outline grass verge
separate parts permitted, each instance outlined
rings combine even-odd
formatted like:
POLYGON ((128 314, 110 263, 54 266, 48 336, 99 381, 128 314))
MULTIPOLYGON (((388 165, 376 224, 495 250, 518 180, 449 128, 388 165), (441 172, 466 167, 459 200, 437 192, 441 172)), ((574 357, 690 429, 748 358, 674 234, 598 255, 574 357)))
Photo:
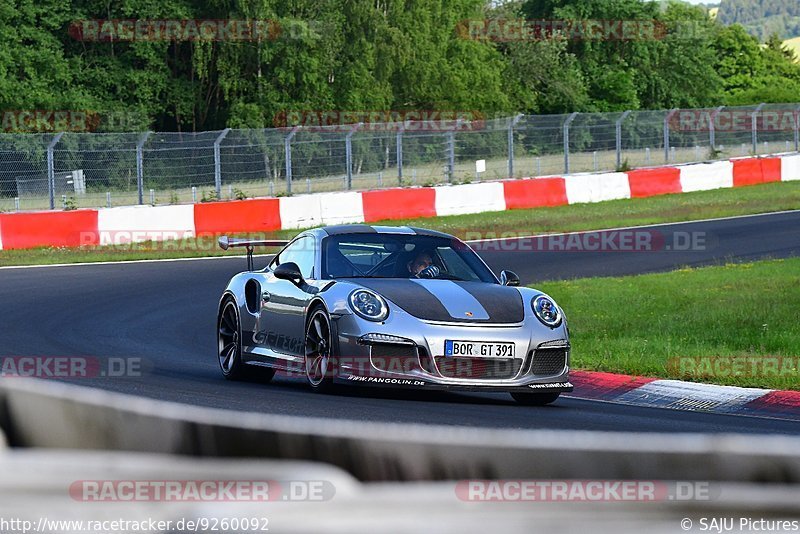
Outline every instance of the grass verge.
MULTIPOLYGON (((415 225, 451 233, 459 237, 473 239, 517 235, 566 232, 682 221, 800 209, 800 182, 783 182, 731 189, 726 189, 587 204, 418 219, 386 221, 389 225, 415 225)), ((45 248, 0 251, 0 266, 149 259, 160 259, 241 254, 241 251, 223 252, 216 245, 215 239, 206 237, 177 242, 145 243, 124 246, 88 247, 79 249, 45 248)), ((271 233, 266 237, 274 239, 286 239, 297 234, 297 229, 271 233)))
POLYGON ((573 368, 741 386, 800 390, 800 323, 797 319, 800 308, 800 258, 690 269, 682 269, 674 272, 612 278, 592 278, 536 284, 538 288, 553 296, 568 316, 573 348, 573 368))

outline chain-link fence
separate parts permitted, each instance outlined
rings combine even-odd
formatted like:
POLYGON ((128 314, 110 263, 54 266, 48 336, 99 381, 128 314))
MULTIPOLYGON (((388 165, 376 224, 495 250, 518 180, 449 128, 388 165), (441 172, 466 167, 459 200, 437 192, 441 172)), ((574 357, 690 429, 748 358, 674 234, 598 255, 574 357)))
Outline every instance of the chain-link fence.
POLYGON ((488 120, 454 121, 445 128, 442 123, 415 122, 216 131, 193 133, 84 133, 0 134, 0 211, 38 209, 66 209, 138 204, 173 204, 263 196, 278 196, 326 191, 355 190, 605 171, 800 151, 800 104, 765 104, 749 107, 550 115, 519 115, 488 120))

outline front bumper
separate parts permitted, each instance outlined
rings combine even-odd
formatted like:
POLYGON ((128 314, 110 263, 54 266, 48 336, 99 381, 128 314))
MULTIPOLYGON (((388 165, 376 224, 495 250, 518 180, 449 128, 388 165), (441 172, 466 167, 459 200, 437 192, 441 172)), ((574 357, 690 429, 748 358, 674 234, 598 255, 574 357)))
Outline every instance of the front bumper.
POLYGON ((428 323, 401 313, 395 313, 391 320, 384 323, 372 323, 350 315, 339 316, 335 319, 338 345, 337 382, 350 384, 381 387, 478 391, 543 393, 572 391, 573 387, 569 380, 569 343, 565 327, 553 329, 545 328, 534 317, 527 317, 522 323, 510 325, 462 325, 428 323), (444 346, 447 339, 480 342, 505 342, 515 344, 515 359, 490 358, 444 357, 444 346))

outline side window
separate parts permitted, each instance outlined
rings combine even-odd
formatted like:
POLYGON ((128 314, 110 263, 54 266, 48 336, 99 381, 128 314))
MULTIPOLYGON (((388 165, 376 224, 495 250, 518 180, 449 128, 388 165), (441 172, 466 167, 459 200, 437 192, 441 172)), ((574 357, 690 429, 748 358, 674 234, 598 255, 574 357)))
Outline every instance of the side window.
POLYGON ((273 261, 270 266, 273 269, 279 265, 285 263, 293 262, 297 264, 303 277, 309 279, 314 279, 314 262, 315 258, 314 241, 313 237, 304 237, 295 241, 280 253, 273 261))

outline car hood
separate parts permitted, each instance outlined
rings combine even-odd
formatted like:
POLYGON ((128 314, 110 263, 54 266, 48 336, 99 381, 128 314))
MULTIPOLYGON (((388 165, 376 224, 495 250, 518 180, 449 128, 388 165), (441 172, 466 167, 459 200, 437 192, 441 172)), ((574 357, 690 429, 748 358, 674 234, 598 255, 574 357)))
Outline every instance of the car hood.
POLYGON ((378 293, 411 315, 423 320, 447 322, 480 323, 493 323, 497 324, 522 322, 524 318, 524 307, 521 295, 517 289, 490 283, 441 280, 407 279, 358 279, 353 282, 378 293))

